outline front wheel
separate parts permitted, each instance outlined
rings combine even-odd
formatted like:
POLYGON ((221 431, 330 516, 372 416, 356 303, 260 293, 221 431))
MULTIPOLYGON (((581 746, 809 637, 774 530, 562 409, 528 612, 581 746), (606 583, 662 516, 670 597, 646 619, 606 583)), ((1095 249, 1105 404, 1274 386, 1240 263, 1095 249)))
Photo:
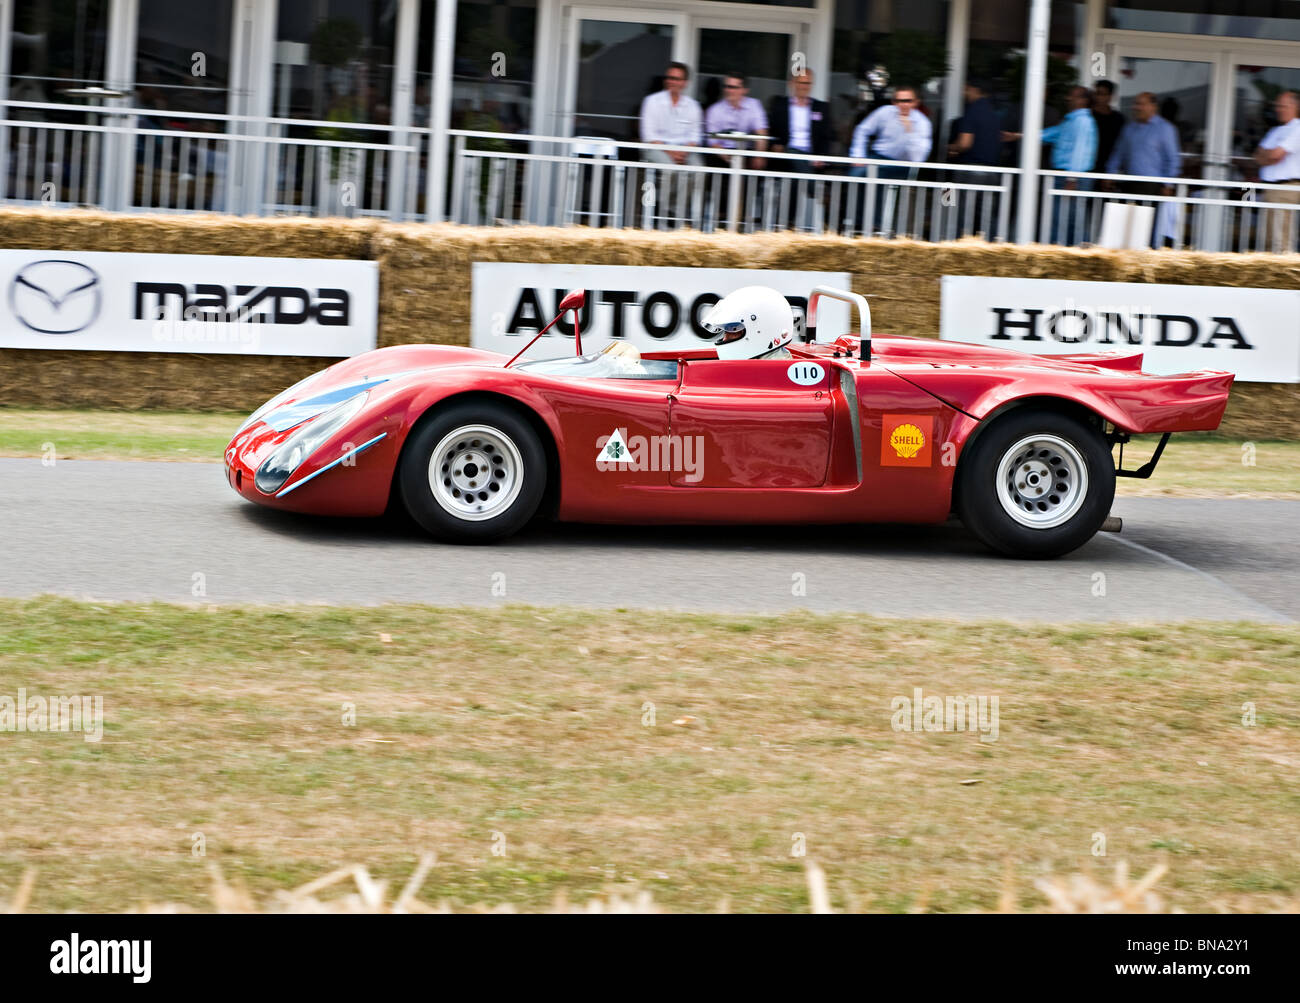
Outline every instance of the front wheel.
POLYGON ((1052 558, 1071 552, 1093 537, 1109 514, 1116 486, 1112 456, 1101 433, 1072 417, 1051 411, 1025 408, 994 420, 963 456, 959 470, 957 509, 959 518, 975 536, 991 548, 1013 557, 1052 558))
POLYGON ((491 403, 467 402, 446 407, 416 429, 405 446, 399 466, 400 494, 411 517, 432 536, 450 542, 471 543, 490 542, 514 534, 530 520, 539 506, 546 483, 547 467, 543 446, 530 423, 507 406, 491 403))

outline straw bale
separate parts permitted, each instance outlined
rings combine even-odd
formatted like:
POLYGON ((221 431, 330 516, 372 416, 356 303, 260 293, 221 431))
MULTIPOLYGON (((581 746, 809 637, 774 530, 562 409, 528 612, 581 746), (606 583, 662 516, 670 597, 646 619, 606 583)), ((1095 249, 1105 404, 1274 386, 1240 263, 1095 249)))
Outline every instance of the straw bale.
MULTIPOLYGON (((60 250, 121 251, 375 260, 380 270, 379 345, 420 342, 468 345, 472 263, 479 261, 805 270, 849 273, 853 290, 870 297, 876 330, 922 337, 937 337, 942 274, 1300 289, 1300 256, 1018 245, 968 238, 942 243, 793 234, 705 234, 693 231, 616 231, 590 228, 482 227, 396 223, 367 219, 250 218, 211 214, 179 216, 114 214, 95 210, 0 208, 0 247, 60 250)), ((0 401, 13 405, 246 410, 329 360, 318 359, 174 354, 0 350, 0 401)), ((1287 384, 1238 384, 1223 431, 1246 438, 1300 438, 1300 391, 1287 384)))

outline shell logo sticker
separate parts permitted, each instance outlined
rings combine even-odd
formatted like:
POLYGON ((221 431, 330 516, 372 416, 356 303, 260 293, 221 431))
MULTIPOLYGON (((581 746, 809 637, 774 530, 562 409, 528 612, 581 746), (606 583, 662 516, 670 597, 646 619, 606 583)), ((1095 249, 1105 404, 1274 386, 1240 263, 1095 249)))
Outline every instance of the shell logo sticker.
POLYGON ((883 415, 880 462, 884 466, 932 466, 932 437, 933 415, 883 415))
POLYGON ((899 457, 906 459, 913 459, 924 446, 926 441, 924 433, 914 424, 906 423, 896 427, 891 434, 890 443, 899 457))

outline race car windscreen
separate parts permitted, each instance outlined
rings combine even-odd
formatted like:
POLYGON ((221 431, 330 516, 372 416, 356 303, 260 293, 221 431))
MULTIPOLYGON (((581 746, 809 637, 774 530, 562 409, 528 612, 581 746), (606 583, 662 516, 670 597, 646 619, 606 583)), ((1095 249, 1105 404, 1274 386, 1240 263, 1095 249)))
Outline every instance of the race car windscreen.
POLYGON ((677 379, 679 363, 675 360, 650 360, 603 352, 580 356, 520 363, 516 368, 546 375, 564 377, 669 380, 677 379))

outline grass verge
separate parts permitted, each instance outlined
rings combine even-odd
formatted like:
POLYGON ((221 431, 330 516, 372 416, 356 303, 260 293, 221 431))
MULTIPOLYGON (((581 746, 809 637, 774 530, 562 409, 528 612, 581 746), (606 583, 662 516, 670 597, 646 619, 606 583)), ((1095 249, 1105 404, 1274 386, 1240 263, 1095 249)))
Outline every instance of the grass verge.
MULTIPOLYGON (((1214 436, 1176 435, 1171 438, 1151 479, 1119 478, 1116 493, 1123 496, 1262 497, 1300 499, 1300 441, 1245 441, 1214 436)), ((1159 436, 1137 436, 1124 448, 1125 469, 1136 469, 1153 455, 1159 436)))
POLYGON ((234 413, 86 411, 82 410, 33 410, 0 408, 0 455, 14 457, 54 456, 64 459, 161 460, 199 462, 221 462, 226 445, 247 415, 234 413))
POLYGON ((116 911, 147 900, 211 908, 209 863, 260 897, 361 860, 400 887, 424 851, 439 857, 423 891, 427 899, 545 909, 561 890, 574 902, 614 885, 646 888, 665 909, 808 910, 803 849, 832 875, 832 904, 884 911, 994 909, 1009 880, 1027 907, 1035 878, 1079 869, 1104 874, 1121 858, 1138 873, 1171 861, 1163 893, 1177 909, 1278 909, 1300 893, 1294 822, 1300 810, 1300 632, 1267 625, 1039 626, 877 620, 858 616, 731 617, 519 608, 223 608, 44 600, 0 600, 0 695, 102 695, 106 723, 99 743, 74 733, 0 733, 0 767, 9 795, 0 802, 0 888, 14 889, 29 866, 40 868, 29 909, 116 911), (894 731, 892 700, 926 695, 999 697, 997 740, 971 732, 894 731))

